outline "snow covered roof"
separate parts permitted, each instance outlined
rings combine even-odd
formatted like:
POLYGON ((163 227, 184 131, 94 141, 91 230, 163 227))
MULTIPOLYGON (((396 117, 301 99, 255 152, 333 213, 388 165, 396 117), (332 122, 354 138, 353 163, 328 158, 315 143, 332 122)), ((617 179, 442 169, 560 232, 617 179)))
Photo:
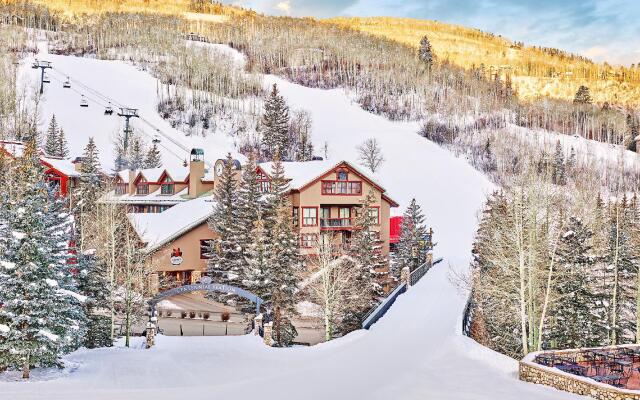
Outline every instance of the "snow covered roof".
MULTIPOLYGON (((285 162, 282 162, 286 178, 290 179, 289 185, 291 190, 301 190, 307 185, 322 177, 328 173, 341 165, 345 165, 367 180, 379 187, 383 193, 386 191, 381 185, 378 178, 364 172, 353 164, 343 160, 338 162, 332 161, 285 162)), ((259 163, 259 167, 267 174, 270 175, 273 167, 273 162, 259 163)), ((383 196, 395 204, 395 202, 385 194, 383 196)))
POLYGON ((24 149, 25 146, 23 142, 17 141, 0 141, 0 147, 6 151, 6 152, 14 157, 21 157, 23 153, 24 149))
POLYGON ((188 196, 188 187, 185 187, 184 189, 172 195, 162 195, 160 188, 146 195, 128 194, 116 195, 114 190, 113 190, 103 196, 102 201, 111 203, 132 204, 156 204, 171 205, 181 203, 188 201, 187 194, 188 196))
POLYGON ((158 182, 162 176, 166 172, 174 181, 181 182, 185 182, 189 174, 189 167, 173 167, 169 168, 161 167, 160 168, 144 169, 137 171, 136 177, 140 174, 145 177, 148 182, 158 182))
POLYGON ((75 165, 69 160, 55 157, 45 157, 41 157, 41 161, 49 165, 60 172, 69 177, 79 177, 80 173, 75 169, 75 165))
POLYGON ((174 239, 195 228, 205 222, 213 212, 214 201, 212 196, 203 196, 174 206, 162 213, 142 213, 128 214, 129 220, 143 242, 147 243, 147 251, 151 252, 168 243, 174 239))

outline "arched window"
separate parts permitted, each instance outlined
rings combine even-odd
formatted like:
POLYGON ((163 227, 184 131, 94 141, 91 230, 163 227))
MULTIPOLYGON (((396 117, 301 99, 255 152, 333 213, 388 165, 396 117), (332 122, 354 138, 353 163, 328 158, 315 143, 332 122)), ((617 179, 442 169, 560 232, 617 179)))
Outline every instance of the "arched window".
POLYGON ((161 185, 161 194, 164 195, 173 195, 175 192, 175 186, 174 182, 171 177, 167 176, 162 180, 161 185))

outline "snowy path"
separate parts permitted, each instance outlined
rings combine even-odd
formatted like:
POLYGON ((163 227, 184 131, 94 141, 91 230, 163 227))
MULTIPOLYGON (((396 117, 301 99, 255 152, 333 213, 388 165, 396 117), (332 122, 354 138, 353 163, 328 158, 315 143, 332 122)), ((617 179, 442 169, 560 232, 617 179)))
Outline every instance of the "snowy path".
MULTIPOLYGON (((344 91, 309 89, 267 75, 265 84, 277 82, 290 105, 311 111, 313 118, 313 137, 318 150, 327 140, 331 159, 354 160, 356 146, 369 137, 376 137, 381 143, 386 160, 380 177, 389 194, 404 207, 414 195, 425 211, 436 233, 437 255, 445 258, 445 262, 434 268, 410 291, 399 298, 388 314, 368 331, 357 331, 344 338, 310 348, 276 349, 264 347, 254 336, 234 337, 159 337, 158 346, 151 350, 129 349, 79 351, 68 357, 81 365, 77 371, 56 380, 27 383, 0 383, 0 399, 94 400, 109 399, 207 399, 220 398, 251 399, 457 399, 572 399, 577 397, 548 388, 517 381, 517 362, 486 349, 460 334, 461 315, 465 300, 450 280, 451 270, 463 271, 467 268, 478 211, 493 185, 464 161, 416 135, 417 124, 395 123, 365 112, 350 102, 344 91)), ((104 80, 109 80, 109 67, 102 69, 104 80)), ((69 58, 70 62, 86 62, 80 59, 69 58)))

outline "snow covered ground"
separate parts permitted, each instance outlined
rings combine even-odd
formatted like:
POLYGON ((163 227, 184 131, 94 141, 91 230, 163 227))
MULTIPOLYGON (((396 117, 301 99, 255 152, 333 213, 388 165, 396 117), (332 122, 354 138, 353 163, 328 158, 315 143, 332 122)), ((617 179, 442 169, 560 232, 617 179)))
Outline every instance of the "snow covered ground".
MULTIPOLYGON (((159 337, 157 346, 151 350, 118 348, 114 349, 81 350, 66 357, 76 369, 59 377, 38 382, 0 382, 0 399, 93 399, 203 399, 224 398, 247 399, 354 399, 571 399, 577 397, 545 387, 517 381, 517 362, 480 346, 460 333, 462 311, 466 300, 452 281, 452 271, 467 271, 478 212, 492 186, 485 177, 465 162, 417 135, 418 124, 395 123, 363 111, 341 90, 321 90, 302 87, 273 76, 265 76, 265 85, 276 82, 291 106, 310 110, 313 118, 313 138, 318 149, 327 141, 330 159, 355 161, 356 146, 372 136, 380 141, 386 161, 379 175, 387 191, 404 208, 413 196, 421 204, 436 234, 437 254, 446 260, 434 268, 409 292, 398 299, 387 315, 368 331, 358 331, 337 340, 309 348, 278 349, 265 347, 255 336, 229 337, 159 337)), ((89 76, 101 76, 105 89, 138 101, 137 106, 147 111, 146 119, 157 118, 153 112, 154 81, 147 75, 123 64, 65 57, 50 58, 59 64, 89 76)), ((52 90, 43 106, 47 113, 55 109, 73 142, 82 140, 91 133, 105 132, 103 116, 98 115, 78 117, 77 99, 65 106, 49 104, 55 97, 52 90)))

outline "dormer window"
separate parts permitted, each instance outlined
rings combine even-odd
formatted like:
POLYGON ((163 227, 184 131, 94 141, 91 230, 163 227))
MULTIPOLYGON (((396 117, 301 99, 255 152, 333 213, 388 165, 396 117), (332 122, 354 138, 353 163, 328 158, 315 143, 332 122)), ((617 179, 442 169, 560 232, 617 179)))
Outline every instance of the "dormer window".
POLYGON ((270 182, 269 177, 260 170, 258 170, 257 173, 257 179, 259 186, 259 191, 262 193, 269 193, 270 191, 270 182))
POLYGON ((344 170, 339 170, 336 175, 337 181, 347 181, 348 179, 348 172, 344 170))
POLYGON ((149 193, 149 185, 145 179, 141 178, 136 185, 136 194, 139 195, 148 195, 149 193))
POLYGON ((127 193, 127 184, 123 182, 117 182, 114 190, 116 195, 123 195, 127 193))
POLYGON ((175 192, 175 186, 174 182, 171 177, 167 176, 162 180, 161 185, 161 194, 164 195, 173 195, 175 192))

